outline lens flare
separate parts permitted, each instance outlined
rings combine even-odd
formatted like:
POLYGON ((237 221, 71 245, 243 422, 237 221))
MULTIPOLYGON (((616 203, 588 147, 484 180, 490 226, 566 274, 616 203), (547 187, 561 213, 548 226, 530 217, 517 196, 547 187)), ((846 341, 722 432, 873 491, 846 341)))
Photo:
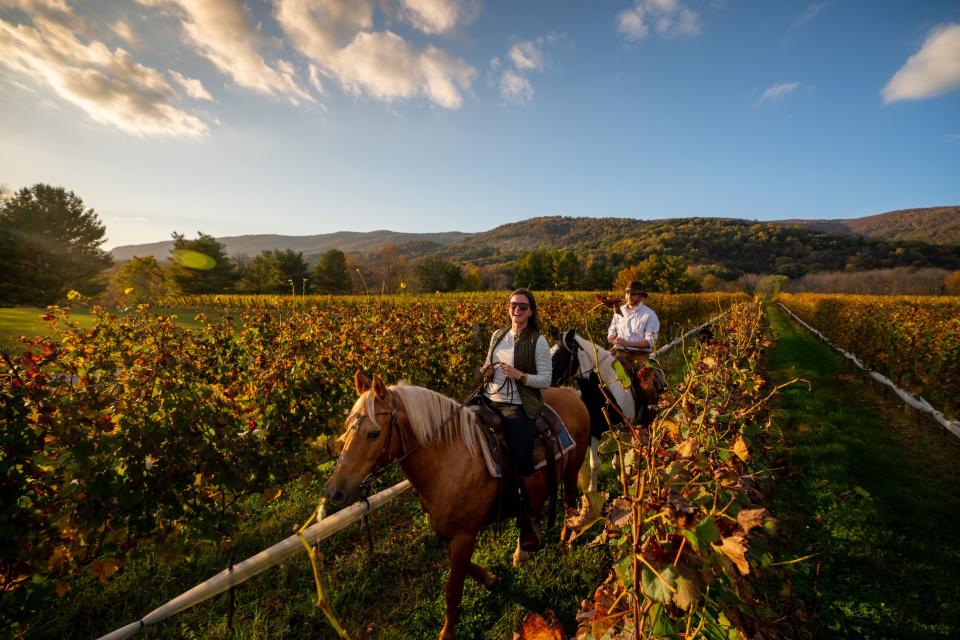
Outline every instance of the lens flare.
POLYGON ((180 264, 188 268, 199 270, 208 270, 213 268, 216 264, 214 259, 210 256, 196 251, 188 250, 181 250, 174 254, 173 259, 180 264))

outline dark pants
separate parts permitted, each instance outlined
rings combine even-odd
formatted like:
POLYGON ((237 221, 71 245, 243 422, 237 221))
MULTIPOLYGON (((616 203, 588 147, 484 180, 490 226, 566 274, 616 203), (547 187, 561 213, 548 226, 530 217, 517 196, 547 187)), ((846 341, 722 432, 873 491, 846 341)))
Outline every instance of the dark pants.
POLYGON ((536 435, 536 421, 527 416, 521 405, 510 405, 497 403, 496 408, 500 412, 504 419, 507 444, 514 464, 519 475, 526 476, 533 474, 536 470, 534 466, 533 453, 536 435))

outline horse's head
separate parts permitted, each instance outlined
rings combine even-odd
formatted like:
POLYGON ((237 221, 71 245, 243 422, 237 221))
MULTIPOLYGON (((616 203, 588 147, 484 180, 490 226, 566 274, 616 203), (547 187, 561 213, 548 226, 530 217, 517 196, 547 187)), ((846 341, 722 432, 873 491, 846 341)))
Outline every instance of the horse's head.
POLYGON ((555 386, 567 384, 580 375, 582 371, 580 360, 580 348, 574 328, 556 336, 556 345, 552 352, 552 375, 551 386, 555 386))
POLYGON ((403 447, 401 428, 396 399, 378 375, 374 375, 372 385, 359 370, 354 379, 358 399, 345 422, 345 432, 342 437, 344 445, 335 469, 325 487, 326 496, 335 504, 339 505, 352 503, 359 499, 362 486, 377 472, 401 455, 403 447))

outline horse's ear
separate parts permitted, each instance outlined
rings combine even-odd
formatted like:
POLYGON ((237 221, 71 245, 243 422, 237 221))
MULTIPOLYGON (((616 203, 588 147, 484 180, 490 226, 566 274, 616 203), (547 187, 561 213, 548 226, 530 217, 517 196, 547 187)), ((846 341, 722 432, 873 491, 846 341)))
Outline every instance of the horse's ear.
POLYGON ((374 374, 373 379, 373 389, 374 393, 377 398, 382 400, 387 397, 388 393, 386 386, 381 378, 378 374, 374 374))
POLYGON ((565 345, 572 348, 576 344, 575 339, 575 329, 570 329, 563 335, 563 341, 565 345))
POLYGON ((557 326, 552 326, 549 330, 549 334, 553 339, 555 343, 560 340, 561 331, 557 326))
POLYGON ((370 383, 361 370, 357 370, 354 377, 355 388, 358 396, 362 395, 365 392, 371 387, 370 383))

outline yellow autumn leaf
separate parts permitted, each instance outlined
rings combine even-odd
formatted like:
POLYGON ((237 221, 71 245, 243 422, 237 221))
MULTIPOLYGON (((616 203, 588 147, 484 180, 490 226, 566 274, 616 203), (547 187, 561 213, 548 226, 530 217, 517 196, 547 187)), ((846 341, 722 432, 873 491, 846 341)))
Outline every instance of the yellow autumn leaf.
POLYGON ((742 435, 738 435, 733 447, 733 451, 742 461, 746 462, 749 457, 749 452, 745 442, 742 435))
POLYGON ((735 564, 742 575, 748 575, 750 571, 749 565, 745 557, 747 549, 745 542, 745 537, 741 534, 735 534, 735 535, 723 538, 720 546, 714 545, 717 549, 729 558, 735 564))
POLYGON ((677 447, 677 451, 681 458, 690 458, 695 456, 699 450, 699 444, 697 438, 692 435, 679 445, 677 447))
POLYGON ((755 527, 763 525, 764 520, 767 515, 767 510, 763 508, 756 508, 752 509, 742 509, 737 515, 737 522, 744 533, 748 533, 755 527))

